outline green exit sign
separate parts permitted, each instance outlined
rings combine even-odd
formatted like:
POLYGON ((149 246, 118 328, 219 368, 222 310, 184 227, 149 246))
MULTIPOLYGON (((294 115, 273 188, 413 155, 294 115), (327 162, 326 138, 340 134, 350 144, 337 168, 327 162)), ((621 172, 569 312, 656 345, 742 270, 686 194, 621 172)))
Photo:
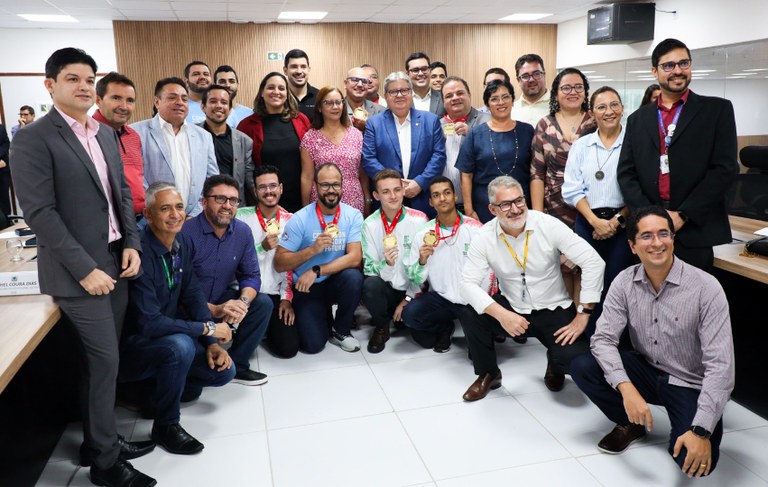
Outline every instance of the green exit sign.
POLYGON ((280 61, 284 59, 284 55, 282 52, 270 51, 267 53, 267 57, 269 61, 280 61))

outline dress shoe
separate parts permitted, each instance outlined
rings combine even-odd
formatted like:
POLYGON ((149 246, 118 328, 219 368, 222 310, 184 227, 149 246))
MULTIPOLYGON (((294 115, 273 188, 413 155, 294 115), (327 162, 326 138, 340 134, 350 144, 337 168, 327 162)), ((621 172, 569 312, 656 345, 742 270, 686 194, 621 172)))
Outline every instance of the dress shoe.
POLYGON ((644 425, 630 424, 624 426, 616 425, 612 431, 600 440, 598 444, 598 449, 602 452, 609 454, 617 454, 621 453, 633 442, 642 438, 646 435, 646 431, 644 425))
POLYGON ((554 372, 549 352, 547 353, 548 362, 544 377, 544 381, 547 388, 551 391, 556 392, 562 390, 564 386, 565 376, 564 372, 556 373, 554 372))
MULTIPOLYGON (((127 441, 122 435, 118 435, 118 443, 120 447, 120 451, 119 458, 123 460, 129 460, 140 457, 147 454, 153 450, 156 445, 154 441, 150 440, 131 442, 127 441)), ((93 465, 93 461, 91 451, 86 447, 85 443, 82 443, 80 449, 80 465, 88 467, 93 465)))
POLYGON ((494 342, 497 343, 505 343, 506 341, 506 336, 502 335, 495 335, 494 338, 494 342))
POLYGON ((390 336, 390 332, 387 324, 386 326, 382 327, 377 327, 375 328, 367 346, 368 352, 373 354, 380 353, 385 347, 385 343, 389 340, 390 336))
POLYGON ((523 336, 514 336, 516 337, 512 337, 512 338, 515 343, 522 344, 526 344, 528 340, 527 337, 523 336))
POLYGON ((101 486, 114 487, 152 487, 156 485, 157 481, 137 470, 127 460, 118 459, 114 465, 107 469, 102 470, 93 465, 90 470, 90 479, 93 484, 101 486))
POLYGON ((499 371, 494 378, 489 372, 479 376, 463 395, 463 399, 466 401, 474 401, 482 399, 488 394, 489 390, 493 390, 499 388, 502 383, 502 373, 499 371))
POLYGON ((169 425, 153 425, 151 436, 156 443, 170 453, 186 455, 198 453, 203 450, 204 445, 184 430, 179 423, 169 425))
POLYGON ((395 329, 396 330, 400 331, 405 329, 405 323, 401 320, 394 321, 393 319, 393 325, 395 329))

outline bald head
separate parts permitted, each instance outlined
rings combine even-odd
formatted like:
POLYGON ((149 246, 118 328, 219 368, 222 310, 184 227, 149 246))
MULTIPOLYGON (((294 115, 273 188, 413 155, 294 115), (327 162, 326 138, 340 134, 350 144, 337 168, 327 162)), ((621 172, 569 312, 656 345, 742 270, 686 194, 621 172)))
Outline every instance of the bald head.
POLYGON ((370 79, 368 73, 364 68, 354 67, 348 71, 347 76, 344 82, 347 98, 355 104, 359 104, 363 102, 367 95, 368 88, 370 87, 370 79))

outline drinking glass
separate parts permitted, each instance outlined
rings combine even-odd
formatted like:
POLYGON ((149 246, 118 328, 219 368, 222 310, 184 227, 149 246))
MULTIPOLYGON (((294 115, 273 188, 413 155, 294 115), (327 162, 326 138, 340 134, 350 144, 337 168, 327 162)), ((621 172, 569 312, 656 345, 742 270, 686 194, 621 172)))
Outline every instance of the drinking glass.
POLYGON ((21 240, 17 238, 13 238, 6 241, 6 248, 12 256, 10 260, 12 262, 18 262, 23 260, 21 255, 23 248, 23 244, 21 240))

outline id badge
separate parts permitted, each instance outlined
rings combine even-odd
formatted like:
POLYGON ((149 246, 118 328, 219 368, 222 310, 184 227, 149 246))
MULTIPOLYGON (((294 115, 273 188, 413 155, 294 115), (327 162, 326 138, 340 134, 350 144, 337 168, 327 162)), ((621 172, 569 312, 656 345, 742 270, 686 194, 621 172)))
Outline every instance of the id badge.
POLYGON ((661 174, 667 174, 670 172, 669 159, 667 154, 664 154, 660 156, 660 168, 661 174))

